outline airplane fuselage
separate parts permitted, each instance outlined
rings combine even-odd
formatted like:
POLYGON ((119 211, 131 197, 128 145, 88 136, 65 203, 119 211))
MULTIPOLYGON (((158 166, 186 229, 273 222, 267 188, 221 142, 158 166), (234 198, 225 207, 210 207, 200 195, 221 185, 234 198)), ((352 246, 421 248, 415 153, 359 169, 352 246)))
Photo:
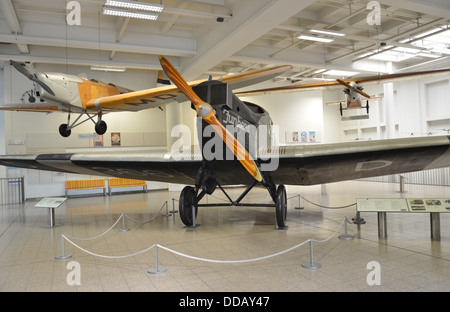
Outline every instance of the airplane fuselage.
POLYGON ((58 106, 61 111, 79 113, 86 112, 97 112, 97 110, 88 109, 87 104, 91 99, 120 94, 133 91, 110 84, 108 84, 95 80, 90 80, 74 75, 58 73, 46 73, 42 72, 36 74, 39 80, 40 80, 50 87, 50 88, 54 93, 54 95, 48 93, 40 86, 35 83, 35 90, 37 95, 42 99, 51 104, 58 106))
MULTIPOLYGON (((234 95, 229 85, 216 80, 208 80, 192 88, 200 98, 211 105, 217 118, 240 142, 253 157, 257 156, 257 151, 261 148, 270 148, 274 144, 273 124, 268 112, 256 104, 241 101, 238 97, 234 95)), ((198 131, 203 153, 210 152, 218 157, 220 153, 215 150, 217 144, 221 144, 222 159, 228 159, 232 153, 225 148, 225 143, 218 139, 214 133, 213 129, 208 130, 209 124, 204 121, 198 121, 201 122, 201 131, 198 131)))

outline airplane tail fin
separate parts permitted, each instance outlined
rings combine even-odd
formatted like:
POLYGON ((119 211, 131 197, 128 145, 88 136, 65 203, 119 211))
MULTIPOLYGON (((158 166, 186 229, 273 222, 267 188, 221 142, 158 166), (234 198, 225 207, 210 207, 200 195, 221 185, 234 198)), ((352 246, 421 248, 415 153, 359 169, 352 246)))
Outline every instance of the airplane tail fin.
POLYGON ((157 84, 164 85, 170 85, 171 83, 169 79, 165 73, 161 70, 158 73, 157 84))

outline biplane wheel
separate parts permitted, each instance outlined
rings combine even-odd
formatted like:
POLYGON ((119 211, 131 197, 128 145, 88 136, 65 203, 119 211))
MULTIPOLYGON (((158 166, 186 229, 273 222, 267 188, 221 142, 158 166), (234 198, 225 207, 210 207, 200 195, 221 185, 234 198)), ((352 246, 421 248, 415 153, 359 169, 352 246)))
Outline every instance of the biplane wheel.
POLYGON ((281 184, 282 185, 279 185, 277 189, 276 202, 275 201, 276 207, 276 216, 277 226, 278 228, 282 228, 286 227, 287 207, 287 196, 285 186, 281 184))
POLYGON ((195 219, 198 212, 198 207, 196 201, 196 193, 193 187, 189 186, 185 186, 181 192, 179 202, 179 207, 180 217, 183 223, 187 226, 192 226, 194 221, 193 216, 193 210, 195 207, 195 219))
POLYGON ((68 129, 68 125, 66 124, 61 124, 59 127, 59 132, 61 136, 65 137, 69 137, 71 135, 71 131, 72 130, 68 129))
POLYGON ((341 102, 340 105, 340 115, 343 116, 343 107, 341 102))
POLYGON ((98 121, 95 125, 95 132, 100 135, 103 135, 107 130, 107 125, 105 121, 101 120, 102 121, 98 121))

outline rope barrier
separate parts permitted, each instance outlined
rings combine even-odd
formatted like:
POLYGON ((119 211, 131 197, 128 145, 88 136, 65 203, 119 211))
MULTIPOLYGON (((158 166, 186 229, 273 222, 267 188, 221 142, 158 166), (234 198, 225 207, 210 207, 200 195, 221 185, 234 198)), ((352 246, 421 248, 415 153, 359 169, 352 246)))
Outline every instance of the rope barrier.
MULTIPOLYGON (((243 263, 254 262, 271 258, 281 255, 296 249, 306 244, 306 243, 310 243, 311 253, 311 264, 314 264, 314 265, 303 266, 314 269, 319 268, 321 266, 313 263, 312 256, 312 242, 323 243, 328 241, 335 237, 340 230, 343 224, 348 222, 346 217, 336 231, 329 238, 322 240, 309 239, 301 243, 289 248, 279 252, 269 255, 250 259, 238 260, 218 260, 202 258, 188 255, 158 244, 154 244, 149 247, 137 252, 128 255, 116 256, 109 256, 97 254, 87 250, 83 248, 76 244, 63 234, 62 237, 62 244, 63 254, 54 258, 59 259, 66 259, 72 255, 65 255, 64 246, 64 240, 66 240, 74 246, 84 252, 93 256, 109 259, 119 259, 136 256, 137 255, 142 254, 154 248, 157 250, 158 247, 163 249, 176 255, 195 260, 199 261, 215 263, 228 264, 243 263)), ((152 270, 152 272, 161 273, 158 269, 158 264, 157 268, 152 270)))
POLYGON ((160 214, 162 209, 167 205, 167 201, 166 201, 157 213, 151 218, 147 220, 137 220, 131 217, 125 213, 122 213, 115 223, 107 230, 101 234, 91 238, 80 238, 68 236, 63 234, 66 238, 70 238, 74 240, 88 241, 97 239, 104 235, 105 235, 115 227, 119 221, 125 217, 137 223, 141 223, 144 224, 149 222, 153 220, 160 214))

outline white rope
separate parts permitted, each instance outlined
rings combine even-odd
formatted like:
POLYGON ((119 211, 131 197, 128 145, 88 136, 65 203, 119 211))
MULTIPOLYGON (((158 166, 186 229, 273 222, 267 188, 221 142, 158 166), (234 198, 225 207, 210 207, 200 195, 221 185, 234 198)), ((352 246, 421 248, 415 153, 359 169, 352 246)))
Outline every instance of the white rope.
POLYGON ((138 255, 146 252, 150 250, 156 246, 156 244, 153 245, 147 248, 137 252, 129 255, 117 256, 109 256, 97 254, 89 251, 79 246, 73 242, 69 239, 63 234, 62 237, 70 243, 75 247, 81 250, 90 255, 103 258, 112 259, 117 259, 130 257, 138 255))
POLYGON ((147 220, 140 221, 130 217, 130 216, 125 213, 122 213, 115 223, 107 230, 101 234, 91 238, 80 238, 68 236, 64 236, 66 237, 70 237, 71 239, 85 241, 93 240, 99 238, 104 235, 105 235, 114 228, 121 219, 125 216, 131 220, 137 223, 147 223, 151 221, 157 217, 163 208, 167 203, 167 201, 166 201, 157 213, 151 218, 147 220))
POLYGON ((305 244, 311 240, 309 238, 308 240, 290 248, 280 252, 270 255, 257 258, 242 260, 217 260, 201 258, 187 255, 180 252, 175 251, 164 246, 157 244, 157 246, 165 250, 183 257, 206 262, 221 263, 227 264, 232 263, 241 263, 258 261, 274 257, 286 253, 299 247, 305 244))
MULTIPOLYGON (((116 224, 120 221, 124 214, 122 213, 121 215, 113 225, 107 230, 101 234, 95 237, 89 238, 81 238, 71 237, 71 239, 86 241, 93 240, 98 238, 106 234, 107 233, 116 226, 116 224)), ((63 234, 64 237, 68 237, 66 236, 63 234)))
POLYGON ((313 241, 319 243, 323 243, 328 241, 337 235, 337 234, 340 230, 342 226, 346 221, 346 219, 344 219, 344 220, 340 225, 336 232, 331 236, 329 238, 322 240, 318 240, 310 239, 313 241))
POLYGON ((126 217, 133 221, 137 223, 147 223, 151 221, 156 218, 164 207, 165 206, 167 207, 168 202, 166 201, 162 206, 158 212, 151 218, 147 220, 137 220, 131 217, 125 213, 124 214, 126 217))
POLYGON ((296 249, 309 242, 315 242, 322 243, 327 241, 334 237, 339 231, 342 226, 346 220, 346 218, 340 225, 337 231, 332 235, 328 238, 324 240, 319 240, 309 239, 299 244, 282 251, 269 255, 261 257, 249 259, 239 260, 216 260, 203 258, 192 256, 179 252, 158 244, 155 244, 147 248, 137 252, 129 255, 117 256, 112 256, 100 255, 89 251, 81 247, 74 243, 68 238, 64 234, 61 236, 65 239, 75 247, 93 256, 110 259, 117 259, 130 257, 147 252, 155 247, 159 247, 174 254, 187 258, 195 260, 207 262, 227 264, 236 263, 242 263, 253 262, 271 258, 278 256, 296 249))

